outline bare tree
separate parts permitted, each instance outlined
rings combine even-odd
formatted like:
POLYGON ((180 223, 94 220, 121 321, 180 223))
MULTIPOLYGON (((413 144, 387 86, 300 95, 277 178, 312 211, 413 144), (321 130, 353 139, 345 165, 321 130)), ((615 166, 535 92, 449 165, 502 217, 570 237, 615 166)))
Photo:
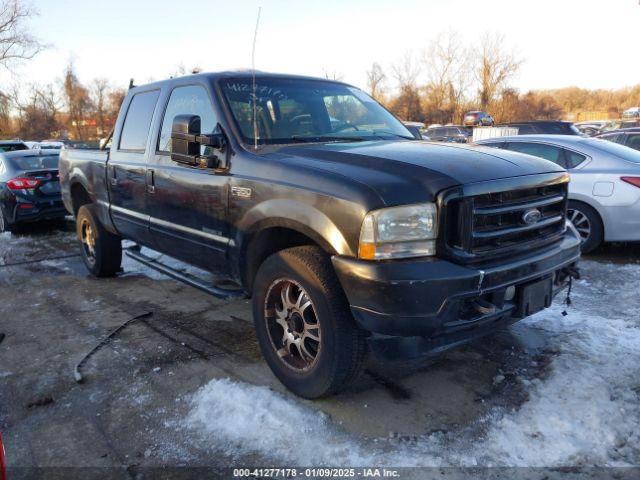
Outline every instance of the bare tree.
POLYGON ((104 78, 97 78, 92 81, 90 88, 91 100, 95 110, 98 132, 97 130, 98 135, 104 135, 106 128, 108 95, 111 88, 108 80, 104 78))
POLYGON ((517 57, 513 51, 506 51, 504 48, 504 35, 500 34, 490 34, 488 33, 483 36, 480 46, 475 53, 476 59, 475 72, 475 77, 479 84, 479 101, 481 108, 487 109, 498 93, 502 91, 507 85, 508 81, 517 73, 523 61, 517 57))
POLYGON ((61 125, 59 121, 60 101, 57 90, 54 86, 50 84, 42 86, 34 84, 28 87, 28 91, 24 100, 16 87, 12 93, 12 103, 17 113, 17 133, 21 138, 34 139, 40 140, 53 137, 58 136, 61 125))
POLYGON ((386 76, 381 66, 376 62, 374 62, 371 67, 371 69, 367 71, 367 83, 370 95, 375 99, 379 101, 383 99, 384 95, 386 76))
POLYGON ((26 25, 29 19, 37 14, 20 0, 0 0, 0 65, 8 68, 15 62, 32 58, 45 47, 38 39, 31 35, 26 25))
POLYGON ((470 72, 469 65, 470 51, 461 41, 458 34, 453 31, 448 31, 437 36, 423 53, 423 61, 427 73, 428 83, 426 89, 430 115, 440 117, 432 119, 444 123, 454 121, 459 114, 467 90, 469 86, 470 72))
POLYGON ((392 73, 398 84, 401 89, 405 87, 417 88, 417 81, 421 71, 419 66, 411 52, 406 52, 400 61, 392 65, 392 73))
POLYGON ((65 71, 63 83, 63 88, 71 125, 74 129, 76 138, 81 141, 87 137, 87 120, 92 109, 92 103, 87 89, 80 82, 77 76, 72 62, 70 62, 65 71))
POLYGON ((344 74, 338 71, 333 70, 333 71, 324 70, 325 79, 337 81, 342 81, 344 78, 344 74))

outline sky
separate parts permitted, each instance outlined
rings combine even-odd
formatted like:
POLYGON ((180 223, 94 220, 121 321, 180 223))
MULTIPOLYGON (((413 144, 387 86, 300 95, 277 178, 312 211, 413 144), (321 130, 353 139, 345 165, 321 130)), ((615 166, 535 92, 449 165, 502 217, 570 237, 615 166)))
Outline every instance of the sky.
POLYGON ((13 83, 54 82, 61 77, 66 64, 72 60, 83 83, 102 76, 119 86, 127 86, 131 77, 138 84, 169 77, 182 65, 188 69, 197 66, 209 71, 250 67, 253 35, 259 5, 262 10, 256 50, 256 68, 260 70, 320 76, 337 74, 345 81, 365 89, 367 70, 374 61, 387 68, 410 50, 418 54, 441 32, 456 31, 466 43, 477 44, 485 32, 499 32, 504 35, 506 50, 514 49, 524 62, 512 85, 521 90, 577 86, 587 88, 618 88, 640 83, 640 65, 630 47, 638 45, 640 18, 640 0, 384 0, 325 0, 321 1, 251 0, 109 0, 101 2, 88 0, 30 0, 40 15, 30 22, 32 30, 49 48, 11 74, 0 70, 0 90, 13 83))

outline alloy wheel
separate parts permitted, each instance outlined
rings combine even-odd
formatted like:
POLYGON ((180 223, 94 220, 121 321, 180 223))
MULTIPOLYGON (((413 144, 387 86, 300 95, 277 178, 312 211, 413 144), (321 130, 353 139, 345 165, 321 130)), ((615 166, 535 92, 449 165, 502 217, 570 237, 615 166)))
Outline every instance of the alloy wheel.
POLYGON ((287 367, 300 372, 307 371, 313 367, 317 361, 321 346, 321 331, 314 305, 309 295, 303 287, 294 280, 282 278, 272 283, 267 292, 264 308, 268 334, 272 345, 276 352, 278 357, 287 367))
POLYGON ((84 218, 81 224, 81 239, 82 245, 86 258, 92 263, 94 263, 96 258, 95 249, 95 235, 94 230, 91 224, 88 219, 84 218))
POLYGON ((581 242, 586 242, 591 234, 591 224, 587 216, 582 212, 578 210, 570 209, 568 211, 568 218, 578 232, 581 238, 581 242))

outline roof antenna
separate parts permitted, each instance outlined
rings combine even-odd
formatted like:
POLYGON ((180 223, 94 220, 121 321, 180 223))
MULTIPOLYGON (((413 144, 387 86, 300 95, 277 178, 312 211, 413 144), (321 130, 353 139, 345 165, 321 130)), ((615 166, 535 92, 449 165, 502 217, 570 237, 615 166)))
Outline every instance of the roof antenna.
POLYGON ((254 34, 253 44, 252 51, 252 79, 253 101, 253 125, 254 145, 254 149, 257 150, 258 146, 258 140, 257 117, 257 103, 256 86, 255 63, 255 53, 257 37, 260 19, 261 11, 261 5, 258 9, 258 13, 256 23, 254 34))

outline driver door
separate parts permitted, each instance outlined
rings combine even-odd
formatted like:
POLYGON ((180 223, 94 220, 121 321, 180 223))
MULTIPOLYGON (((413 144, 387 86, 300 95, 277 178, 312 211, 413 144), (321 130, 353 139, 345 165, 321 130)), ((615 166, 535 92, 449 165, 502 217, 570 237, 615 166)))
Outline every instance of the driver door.
POLYGON ((150 208, 150 228, 155 248, 166 254, 207 270, 219 270, 225 265, 229 231, 227 221, 228 175, 215 174, 212 169, 203 169, 171 161, 171 130, 174 117, 183 114, 198 115, 201 120, 201 129, 204 134, 213 132, 218 122, 213 107, 208 88, 201 84, 176 86, 170 93, 160 127, 156 151, 149 163, 147 177, 147 192, 150 208))

